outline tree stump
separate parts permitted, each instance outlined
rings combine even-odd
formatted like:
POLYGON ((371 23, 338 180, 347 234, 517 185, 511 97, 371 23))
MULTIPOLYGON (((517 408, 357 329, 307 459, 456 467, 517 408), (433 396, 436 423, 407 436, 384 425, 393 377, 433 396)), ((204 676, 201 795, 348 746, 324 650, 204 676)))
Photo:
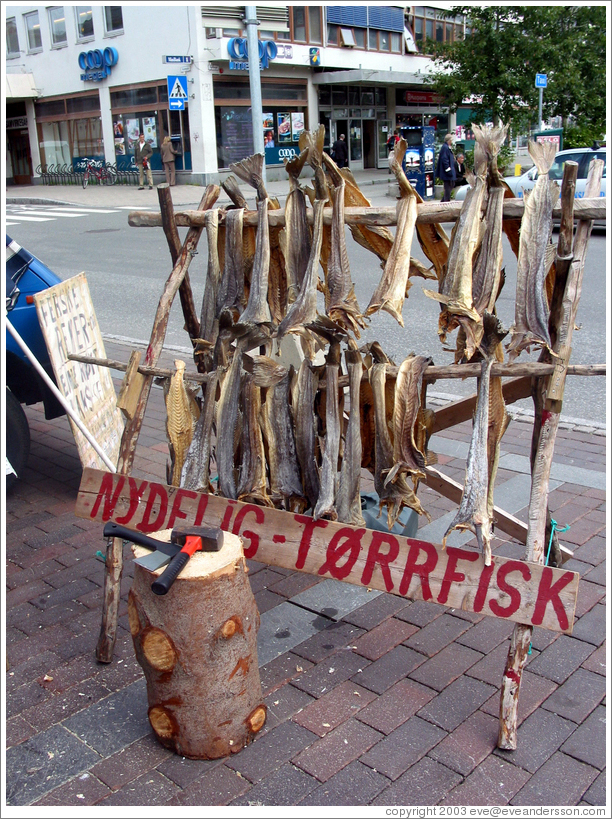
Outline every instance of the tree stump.
MULTIPOLYGON (((147 683, 149 720, 159 741, 180 755, 195 759, 210 759, 228 756, 241 750, 263 726, 266 716, 259 675, 256 640, 259 626, 259 614, 248 578, 248 571, 240 537, 223 532, 223 547, 219 552, 195 553, 166 595, 158 596, 151 591, 151 584, 164 568, 152 573, 135 563, 134 580, 128 601, 128 616, 137 659, 144 671, 147 683)), ((139 557, 149 551, 133 545, 134 556, 139 557)))

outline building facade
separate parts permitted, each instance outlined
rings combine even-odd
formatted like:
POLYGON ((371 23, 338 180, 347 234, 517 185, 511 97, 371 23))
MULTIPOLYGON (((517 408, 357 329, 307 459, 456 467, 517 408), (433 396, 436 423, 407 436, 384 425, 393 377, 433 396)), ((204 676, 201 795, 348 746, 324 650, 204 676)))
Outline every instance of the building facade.
MULTIPOLYGON (((7 184, 36 184, 42 166, 84 167, 85 158, 132 166, 134 145, 142 131, 153 148, 152 171, 161 171, 160 145, 168 135, 179 152, 177 167, 179 181, 205 184, 222 179, 230 164, 254 152, 244 6, 165 6, 161 4, 114 6, 5 6, 6 48, 7 184)), ((434 94, 422 86, 432 61, 418 49, 430 20, 426 6, 284 6, 270 4, 256 7, 266 164, 269 179, 298 148, 299 133, 324 123, 327 147, 343 132, 349 145, 351 168, 358 169, 386 166, 386 138, 396 125, 433 125, 441 137, 453 123, 434 94)), ((463 36, 463 21, 451 21, 448 36, 463 36)))

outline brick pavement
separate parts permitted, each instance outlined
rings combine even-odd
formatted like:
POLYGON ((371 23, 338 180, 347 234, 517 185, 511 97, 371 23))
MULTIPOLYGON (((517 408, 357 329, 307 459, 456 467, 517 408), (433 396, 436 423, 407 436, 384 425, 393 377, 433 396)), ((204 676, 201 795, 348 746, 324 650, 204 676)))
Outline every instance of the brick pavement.
MULTIPOLYGON (((100 526, 73 516, 81 468, 66 418, 46 422, 39 406, 26 408, 32 432, 32 451, 26 474, 6 502, 7 804, 11 806, 110 806, 399 805, 605 805, 606 588, 605 432, 560 429, 558 467, 567 469, 572 457, 589 469, 588 486, 568 479, 556 481, 550 499, 556 521, 572 524, 561 540, 575 552, 569 567, 582 574, 575 627, 571 637, 535 629, 532 653, 521 690, 517 752, 496 750, 500 680, 512 626, 502 621, 348 586, 250 561, 250 576, 262 616, 260 663, 268 720, 257 740, 230 759, 194 762, 171 753, 156 741, 148 724, 145 682, 134 655, 127 617, 131 562, 125 564, 116 650, 111 665, 97 664, 94 653, 100 622, 104 566, 95 553, 104 547, 100 526), (283 649, 269 649, 278 614, 292 623, 283 649)), ((134 474, 164 481, 165 454, 161 389, 153 388, 134 474)), ((502 443, 505 454, 527 456, 531 426, 515 419, 502 443)), ((435 522, 453 508, 426 489, 422 497, 435 522)), ((468 423, 434 438, 441 444, 468 440, 468 423)), ((445 469, 462 477, 463 459, 444 454, 445 469)), ((522 549, 511 541, 495 540, 499 553, 520 555, 522 549)), ((109 356, 126 360, 130 351, 117 344, 106 348, 109 356)), ((499 485, 518 476, 512 469, 500 471, 499 485)), ((504 488, 500 485, 495 499, 503 508, 504 488)))

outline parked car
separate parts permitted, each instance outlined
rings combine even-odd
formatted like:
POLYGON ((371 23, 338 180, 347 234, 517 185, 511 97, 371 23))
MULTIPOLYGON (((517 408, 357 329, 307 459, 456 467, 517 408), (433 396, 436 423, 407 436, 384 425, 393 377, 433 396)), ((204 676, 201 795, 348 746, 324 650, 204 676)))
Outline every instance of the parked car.
MULTIPOLYGON (((43 401, 46 419, 51 419, 65 414, 65 410, 7 329, 6 334, 6 456, 16 474, 10 473, 6 476, 8 490, 14 485, 27 463, 30 445, 29 425, 22 404, 30 405, 43 401)), ((50 377, 55 381, 46 345, 39 322, 34 301, 34 294, 58 283, 62 280, 43 263, 7 235, 6 240, 6 307, 7 317, 50 377)))
MULTIPOLYGON (((549 178, 557 180, 560 185, 563 175, 564 163, 570 160, 579 163, 575 195, 578 199, 583 197, 590 163, 593 159, 602 159, 606 164, 606 147, 596 148, 580 148, 564 150, 558 153, 549 172, 549 178)), ((505 177, 505 181, 518 198, 523 198, 523 191, 529 191, 534 187, 537 176, 537 170, 534 166, 520 176, 505 177)), ((454 200, 463 200, 470 185, 455 189, 454 200)), ((606 167, 604 167, 600 196, 606 196, 606 167)), ((595 224, 605 225, 605 221, 595 221, 595 224)))

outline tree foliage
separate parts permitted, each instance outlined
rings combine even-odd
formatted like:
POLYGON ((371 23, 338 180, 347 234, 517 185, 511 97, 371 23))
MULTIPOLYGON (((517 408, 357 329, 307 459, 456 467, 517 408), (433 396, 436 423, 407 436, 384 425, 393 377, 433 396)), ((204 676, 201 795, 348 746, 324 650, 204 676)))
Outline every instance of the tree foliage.
POLYGON ((579 133, 601 136, 605 132, 606 111, 606 11, 604 6, 454 6, 444 13, 449 15, 465 14, 473 31, 465 40, 447 44, 429 42, 427 48, 434 56, 434 71, 429 81, 452 111, 467 100, 474 113, 474 121, 512 122, 515 127, 523 128, 537 121, 539 91, 534 86, 536 73, 545 73, 549 81, 543 97, 543 115, 545 119, 554 116, 562 116, 564 127, 579 133))

